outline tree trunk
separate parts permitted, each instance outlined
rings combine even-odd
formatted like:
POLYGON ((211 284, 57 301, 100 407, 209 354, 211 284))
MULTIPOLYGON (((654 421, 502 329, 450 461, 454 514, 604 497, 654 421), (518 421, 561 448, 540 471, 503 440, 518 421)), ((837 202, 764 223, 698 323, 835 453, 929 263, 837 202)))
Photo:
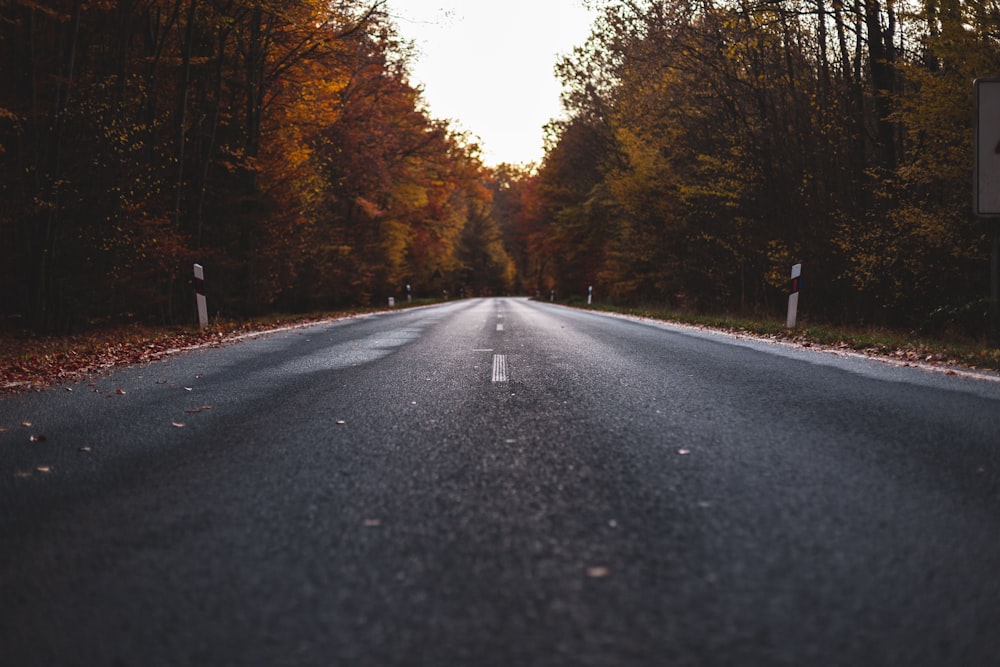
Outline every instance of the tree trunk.
POLYGON ((174 222, 175 228, 180 229, 181 223, 184 183, 184 178, 186 131, 188 100, 191 82, 191 61, 194 39, 195 15, 198 0, 190 0, 187 16, 187 22, 182 50, 181 82, 180 83, 175 121, 175 151, 176 167, 174 213, 174 222))
POLYGON ((874 100, 874 111, 878 142, 877 150, 878 158, 878 166, 888 171, 893 171, 896 165, 895 146, 895 125, 891 118, 893 109, 892 96, 895 91, 895 75, 894 66, 895 52, 893 41, 895 22, 891 0, 888 8, 889 20, 887 28, 883 30, 881 22, 881 8, 879 0, 865 0, 865 19, 868 38, 869 64, 874 100))
POLYGON ((57 239, 60 223, 61 201, 62 151, 66 125, 66 114, 75 70, 76 56, 82 12, 82 0, 75 0, 67 30, 66 49, 62 74, 63 79, 57 87, 52 126, 52 145, 48 168, 48 210, 41 228, 36 230, 35 253, 35 266, 36 276, 32 320, 36 330, 49 331, 57 327, 63 315, 55 276, 57 239))

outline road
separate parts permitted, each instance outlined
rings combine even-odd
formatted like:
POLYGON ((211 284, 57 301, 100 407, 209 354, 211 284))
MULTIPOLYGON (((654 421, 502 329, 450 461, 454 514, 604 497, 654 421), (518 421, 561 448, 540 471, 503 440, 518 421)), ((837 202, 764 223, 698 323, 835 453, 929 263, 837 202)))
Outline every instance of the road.
POLYGON ((179 354, 98 380, 0 399, 0 662, 10 667, 33 665, 997 665, 1000 658, 1000 381, 943 373, 512 299, 484 299, 320 324, 179 354))

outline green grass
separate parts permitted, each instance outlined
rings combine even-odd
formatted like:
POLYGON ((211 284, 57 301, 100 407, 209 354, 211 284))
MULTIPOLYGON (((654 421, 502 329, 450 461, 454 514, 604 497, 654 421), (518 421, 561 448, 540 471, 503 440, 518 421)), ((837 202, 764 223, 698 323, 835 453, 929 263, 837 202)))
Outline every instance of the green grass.
POLYGON ((638 316, 658 320, 708 328, 813 346, 853 351, 876 356, 888 357, 906 362, 918 362, 960 366, 979 369, 1000 370, 1000 349, 991 346, 984 340, 973 340, 959 336, 941 337, 918 336, 912 333, 884 328, 872 328, 837 326, 804 321, 794 330, 787 329, 783 320, 730 315, 690 313, 653 306, 617 306, 605 304, 586 305, 572 304, 580 308, 638 316))

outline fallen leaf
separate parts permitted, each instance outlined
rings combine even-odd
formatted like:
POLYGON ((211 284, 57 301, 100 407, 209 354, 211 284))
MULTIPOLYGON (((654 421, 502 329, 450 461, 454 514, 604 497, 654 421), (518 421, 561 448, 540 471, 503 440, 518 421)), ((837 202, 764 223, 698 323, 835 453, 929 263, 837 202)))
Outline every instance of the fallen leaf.
POLYGON ((183 423, 176 422, 172 422, 172 426, 176 428, 184 428, 186 425, 183 423))
POLYGON ((0 426, 0 433, 4 433, 8 432, 8 428, 6 427, 0 426))
POLYGON ((92 448, 88 446, 84 446, 79 448, 79 451, 85 453, 90 453, 92 452, 92 448))
POLYGON ((33 423, 25 421, 21 423, 21 425, 22 427, 29 428, 33 425, 31 424, 33 423))
POLYGON ((346 421, 344 420, 337 420, 336 423, 338 425, 346 425, 346 421))
POLYGON ((610 576, 611 572, 610 568, 603 566, 598 566, 594 567, 587 568, 587 576, 590 578, 606 578, 610 576))
POLYGON ((33 443, 42 442, 47 441, 47 436, 40 434, 34 435, 29 436, 29 441, 33 443))
POLYGON ((51 472, 51 467, 49 466, 41 465, 36 467, 36 471, 40 473, 47 473, 51 472))
POLYGON ((677 451, 679 455, 687 455, 691 454, 691 450, 685 449, 681 449, 677 451))
POLYGON ((189 387, 183 387, 184 391, 188 391, 189 392, 193 391, 193 388, 189 387))
POLYGON ((70 392, 71 392, 74 390, 70 387, 64 387, 65 391, 70 392))
POLYGON ((382 523, 380 519, 366 519, 362 522, 364 527, 379 527, 382 523))
POLYGON ((117 388, 116 390, 116 394, 121 395, 122 395, 126 394, 125 390, 121 389, 122 388, 117 388))

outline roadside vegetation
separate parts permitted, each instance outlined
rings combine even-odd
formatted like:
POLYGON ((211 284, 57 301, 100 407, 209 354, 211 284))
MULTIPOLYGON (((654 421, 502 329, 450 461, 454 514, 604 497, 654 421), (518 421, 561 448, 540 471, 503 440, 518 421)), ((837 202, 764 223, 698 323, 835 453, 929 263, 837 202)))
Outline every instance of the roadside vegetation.
MULTIPOLYGON (((191 326, 157 325, 135 322, 124 324, 118 321, 92 322, 80 333, 56 335, 39 335, 28 329, 9 326, 0 330, 0 394, 42 390, 56 384, 96 378, 114 369, 129 365, 153 362, 181 350, 202 346, 219 346, 236 342, 245 336, 289 327, 359 316, 384 311, 385 307, 370 306, 309 314, 275 314, 258 318, 215 318, 207 329, 201 330, 191 326)), ((437 299, 422 299, 395 305, 394 310, 438 303, 437 299)))
POLYGON ((990 227, 977 220, 972 209, 974 79, 1000 72, 1000 12, 990 3, 929 0, 921 3, 776 0, 767 2, 690 2, 686 0, 596 0, 600 13, 589 40, 563 59, 557 70, 563 81, 565 117, 550 124, 547 154, 536 173, 516 181, 522 212, 510 250, 525 291, 586 296, 589 285, 601 299, 621 304, 662 303, 679 312, 782 313, 792 265, 800 264, 812 318, 849 328, 898 330, 949 340, 952 331, 973 340, 986 335, 987 316, 982 301, 989 293, 990 227))
POLYGON ((930 0, 923 2, 591 0, 597 16, 589 39, 558 62, 565 112, 547 126, 546 154, 539 165, 485 165, 475 137, 432 115, 409 77, 414 48, 401 37, 384 0, 205 3, 198 0, 12 2, 0 7, 0 102, 0 383, 67 376, 121 360, 140 360, 207 334, 191 332, 192 263, 204 265, 212 314, 223 313, 215 339, 270 325, 270 313, 346 312, 404 296, 554 294, 564 300, 594 292, 622 309, 648 312, 636 304, 666 304, 656 317, 880 354, 997 369, 999 351, 987 347, 990 234, 971 210, 974 80, 1000 72, 1000 11, 991 3, 930 0), (800 264, 810 306, 802 328, 786 333, 780 319, 792 264, 800 264), (695 315, 715 312, 764 314, 761 320, 695 315))
POLYGON ((765 317, 750 317, 720 314, 701 314, 655 306, 618 306, 603 304, 583 305, 579 299, 575 299, 568 305, 604 312, 609 312, 676 323, 797 344, 807 347, 816 347, 861 353, 868 356, 886 358, 905 363, 919 363, 995 371, 1000 371, 1000 349, 991 346, 984 340, 977 340, 960 333, 954 333, 942 337, 884 327, 857 327, 832 325, 800 320, 798 328, 787 329, 784 321, 765 317))
MULTIPOLYGON (((67 335, 38 335, 26 329, 0 331, 0 395, 45 389, 57 384, 93 379, 125 365, 149 363, 188 348, 233 344, 247 335, 384 311, 383 307, 363 307, 308 315, 279 314, 253 319, 216 319, 206 331, 184 326, 108 323, 94 323, 83 333, 67 335)), ((993 371, 1000 371, 1000 350, 963 336, 935 337, 883 328, 862 328, 817 324, 806 321, 793 331, 777 319, 691 313, 657 306, 637 306, 625 307, 598 303, 588 307, 581 299, 572 299, 564 304, 591 310, 646 318, 813 347, 861 353, 868 356, 885 358, 905 364, 926 364, 993 371)), ((434 304, 440 300, 423 299, 397 305, 395 309, 434 304)))

